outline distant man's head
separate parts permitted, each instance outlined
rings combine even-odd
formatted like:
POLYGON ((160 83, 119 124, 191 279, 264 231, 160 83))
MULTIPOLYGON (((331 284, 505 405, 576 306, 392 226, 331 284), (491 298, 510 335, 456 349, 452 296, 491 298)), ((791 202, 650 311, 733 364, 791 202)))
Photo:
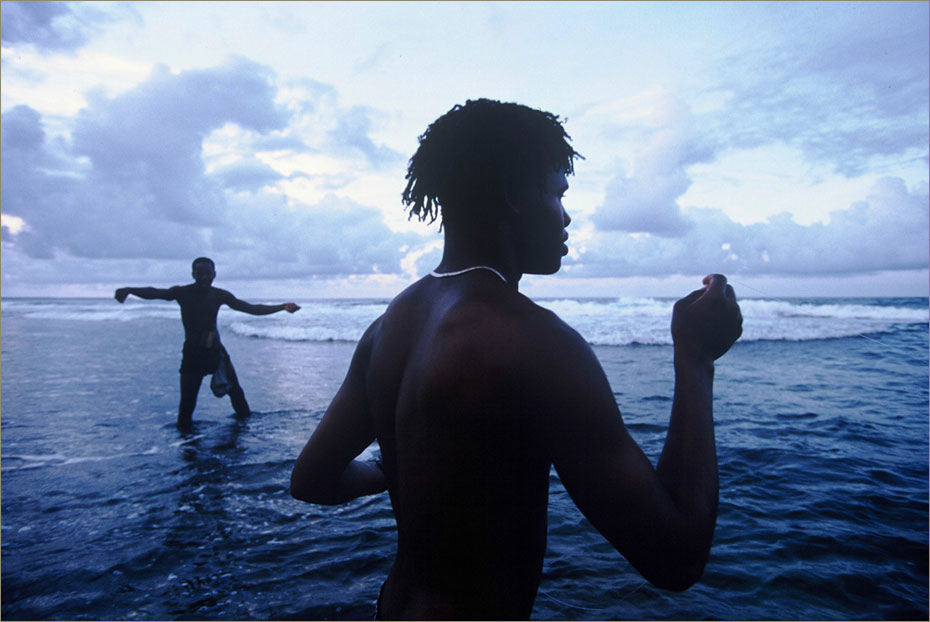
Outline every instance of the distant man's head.
POLYGON ((192 277, 196 280, 194 281, 210 284, 215 277, 215 267, 214 263, 210 258, 204 257, 199 257, 192 262, 192 277))
POLYGON ((501 217, 509 197, 542 188, 552 173, 573 174, 573 159, 581 156, 567 143, 570 139, 556 115, 521 105, 479 98, 456 106, 432 123, 419 138, 419 147, 409 162, 403 201, 409 210, 409 216, 432 222, 439 218, 441 224, 454 225, 460 222, 492 222, 501 217))

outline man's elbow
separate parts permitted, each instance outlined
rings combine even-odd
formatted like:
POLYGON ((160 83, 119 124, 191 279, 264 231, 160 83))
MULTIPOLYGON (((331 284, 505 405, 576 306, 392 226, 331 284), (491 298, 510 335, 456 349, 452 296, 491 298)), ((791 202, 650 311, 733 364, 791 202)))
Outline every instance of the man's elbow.
POLYGON ((330 487, 322 485, 321 483, 305 475, 298 475, 296 471, 292 473, 290 484, 290 493, 293 498, 309 503, 321 505, 336 505, 341 502, 332 491, 330 487))
POLYGON ((665 590, 677 592, 685 591, 694 585, 701 577, 703 573, 703 566, 699 569, 678 569, 672 572, 663 572, 646 578, 655 586, 665 590))
POLYGON ((703 574, 709 555, 709 551, 691 551, 685 554, 679 554, 668 560, 663 564, 643 574, 646 579, 655 586, 665 590, 679 592, 687 590, 700 580, 703 574))
POLYGON ((295 484, 293 477, 291 480, 289 491, 292 497, 297 500, 312 503, 314 498, 310 491, 306 488, 295 484))

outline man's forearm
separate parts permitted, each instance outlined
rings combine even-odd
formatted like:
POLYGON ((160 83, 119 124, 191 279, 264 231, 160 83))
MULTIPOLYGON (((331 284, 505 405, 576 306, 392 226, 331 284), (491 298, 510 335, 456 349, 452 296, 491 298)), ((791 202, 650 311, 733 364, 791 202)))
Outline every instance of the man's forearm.
POLYGON ((121 289, 137 297, 150 300, 155 299, 163 299, 165 295, 166 290, 153 287, 126 287, 121 289))
POLYGON ((260 309, 256 314, 259 315, 264 315, 276 313, 285 310, 285 304, 280 304, 278 305, 254 305, 260 309))
POLYGON ((340 500, 336 503, 343 503, 358 497, 380 493, 386 490, 386 481, 383 470, 379 464, 374 461, 366 461, 354 460, 347 466, 340 483, 340 489, 337 493, 340 500))
POLYGON ((283 304, 276 305, 254 304, 248 304, 246 308, 242 309, 245 312, 254 315, 267 315, 279 312, 285 310, 286 306, 283 304))
POLYGON ((380 493, 386 490, 386 481, 382 468, 373 461, 352 460, 347 466, 337 481, 321 482, 304 473, 299 472, 299 465, 292 475, 291 484, 291 493, 295 498, 312 503, 327 505, 338 505, 359 497, 380 493))
POLYGON ((713 388, 714 366, 710 360, 696 360, 690 357, 676 356, 675 365, 675 389, 671 416, 666 440, 657 468, 658 475, 680 511, 710 536, 716 519, 718 496, 718 479, 713 414, 713 388))

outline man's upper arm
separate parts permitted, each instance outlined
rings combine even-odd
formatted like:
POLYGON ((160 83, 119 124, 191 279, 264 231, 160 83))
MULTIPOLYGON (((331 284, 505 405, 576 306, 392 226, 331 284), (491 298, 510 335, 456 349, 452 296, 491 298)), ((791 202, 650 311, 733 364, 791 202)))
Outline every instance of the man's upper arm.
POLYGON ((598 531, 648 579, 660 585, 671 585, 664 575, 675 564, 678 553, 675 542, 683 533, 682 520, 649 460, 625 428, 610 385, 593 351, 578 334, 569 329, 558 336, 559 344, 547 344, 548 351, 558 353, 549 358, 548 369, 539 371, 543 377, 539 386, 550 387, 544 400, 546 404, 547 441, 553 465, 572 500, 598 531))
POLYGON ((239 299, 229 291, 220 289, 222 304, 226 304, 230 308, 237 311, 248 313, 250 313, 253 305, 244 301, 239 299))
POLYGON ((292 483, 293 488, 318 491, 337 484, 348 464, 375 440, 376 435, 369 411, 366 389, 366 379, 372 344, 380 323, 380 318, 366 332, 360 341, 351 361, 346 377, 319 424, 300 454, 295 465, 292 483))
POLYGON ((180 286, 174 286, 167 289, 163 288, 147 287, 135 287, 127 288, 128 291, 137 297, 150 300, 155 299, 167 300, 169 301, 177 299, 178 292, 181 290, 180 286))

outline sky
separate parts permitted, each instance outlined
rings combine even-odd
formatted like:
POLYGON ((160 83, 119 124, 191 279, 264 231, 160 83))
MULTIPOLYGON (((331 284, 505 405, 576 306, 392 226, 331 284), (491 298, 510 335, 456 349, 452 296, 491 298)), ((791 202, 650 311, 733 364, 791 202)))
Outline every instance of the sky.
POLYGON ((440 227, 409 220, 401 202, 407 163, 427 125, 454 106, 481 97, 516 102, 558 114, 581 155, 563 203, 571 216, 569 251, 557 276, 524 276, 520 290, 531 296, 684 296, 712 271, 726 274, 740 296, 928 296, 930 77, 927 2, 684 2, 336 2, 3 2, 0 20, 0 114, 2 118, 0 290, 3 296, 108 296, 116 286, 167 286, 190 282, 190 261, 208 255, 217 262, 217 285, 253 302, 336 297, 391 297, 435 267, 443 249, 440 227))

